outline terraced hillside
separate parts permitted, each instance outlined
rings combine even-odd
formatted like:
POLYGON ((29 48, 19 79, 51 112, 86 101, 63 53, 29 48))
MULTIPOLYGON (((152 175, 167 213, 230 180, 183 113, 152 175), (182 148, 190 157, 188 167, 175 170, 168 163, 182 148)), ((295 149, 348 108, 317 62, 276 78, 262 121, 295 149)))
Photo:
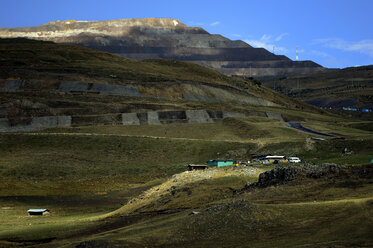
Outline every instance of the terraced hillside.
POLYGON ((372 175, 370 163, 373 147, 373 132, 367 128, 372 123, 338 116, 289 98, 249 80, 226 76, 215 71, 193 64, 167 60, 136 61, 85 48, 21 39, 0 41, 1 64, 0 116, 0 247, 245 247, 249 244, 254 247, 372 247, 371 229, 372 175), (186 172, 188 163, 201 164, 210 159, 227 158, 244 161, 252 159, 255 155, 267 153, 301 157, 307 164, 288 170, 286 165, 273 166, 263 165, 209 169, 205 171, 186 172), (326 137, 304 132, 286 125, 288 121, 301 122, 304 127, 332 135, 326 137), (46 208, 50 210, 50 216, 27 216, 27 210, 31 208, 46 208), (274 168, 278 170, 263 174, 274 168))
POLYGON ((257 85, 249 80, 229 77, 204 67, 189 63, 166 60, 149 60, 139 62, 121 57, 76 46, 60 45, 45 42, 20 39, 6 39, 0 41, 0 49, 2 56, 0 71, 1 84, 0 121, 3 131, 37 130, 44 126, 71 126, 100 124, 150 123, 171 122, 210 122, 229 116, 266 115, 266 111, 256 111, 255 108, 261 106, 278 106, 301 109, 307 109, 312 112, 318 111, 303 103, 291 100, 268 89, 257 85), (199 110, 186 113, 185 110, 199 110))

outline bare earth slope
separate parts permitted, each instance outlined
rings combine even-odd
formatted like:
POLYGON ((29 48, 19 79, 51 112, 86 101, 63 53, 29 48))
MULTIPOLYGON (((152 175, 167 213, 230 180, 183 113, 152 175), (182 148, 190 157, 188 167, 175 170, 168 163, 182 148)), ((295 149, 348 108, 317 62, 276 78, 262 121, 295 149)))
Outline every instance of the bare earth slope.
POLYGON ((124 19, 105 21, 63 21, 51 22, 40 26, 19 28, 0 28, 0 37, 7 38, 23 37, 69 44, 75 44, 116 54, 138 60, 156 58, 163 58, 194 62, 201 64, 229 75, 242 75, 259 77, 264 76, 289 75, 318 72, 325 69, 312 61, 293 61, 284 56, 273 54, 262 48, 254 48, 240 40, 232 41, 220 35, 213 35, 198 27, 189 27, 178 20, 159 18, 146 18, 144 19, 124 19))

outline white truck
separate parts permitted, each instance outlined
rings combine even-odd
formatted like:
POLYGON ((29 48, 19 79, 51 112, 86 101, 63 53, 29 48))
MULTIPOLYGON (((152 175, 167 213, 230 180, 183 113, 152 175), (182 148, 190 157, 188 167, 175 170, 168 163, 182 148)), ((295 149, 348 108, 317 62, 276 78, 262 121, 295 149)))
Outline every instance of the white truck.
POLYGON ((302 160, 298 157, 288 157, 288 162, 291 163, 300 163, 301 161, 302 160))

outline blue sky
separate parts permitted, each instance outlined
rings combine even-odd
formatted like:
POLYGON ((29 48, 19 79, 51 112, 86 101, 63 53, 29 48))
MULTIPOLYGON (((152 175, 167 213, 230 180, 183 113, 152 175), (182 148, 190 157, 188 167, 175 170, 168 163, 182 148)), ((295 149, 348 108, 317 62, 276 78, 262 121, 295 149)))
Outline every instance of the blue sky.
POLYGON ((326 67, 340 68, 352 66, 373 64, 373 0, 250 0, 231 0, 227 1, 211 0, 166 1, 128 0, 1 0, 0 27, 19 27, 40 25, 49 21, 73 19, 78 20, 105 20, 127 18, 164 17, 178 19, 189 26, 199 26, 213 34, 220 34, 231 39, 238 39, 243 40, 256 47, 263 47, 272 52, 274 48, 275 54, 283 54, 294 60, 296 47, 299 46, 299 60, 312 60, 326 67))

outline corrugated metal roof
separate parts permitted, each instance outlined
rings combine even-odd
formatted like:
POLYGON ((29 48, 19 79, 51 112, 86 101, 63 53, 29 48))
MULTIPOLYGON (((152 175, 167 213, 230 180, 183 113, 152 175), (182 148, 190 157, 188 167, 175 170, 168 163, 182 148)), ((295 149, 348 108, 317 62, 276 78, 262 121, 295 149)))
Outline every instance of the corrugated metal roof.
POLYGON ((264 158, 269 159, 282 159, 286 156, 274 155, 270 155, 272 156, 267 156, 264 158))
POLYGON ((50 211, 48 209, 29 209, 28 212, 41 212, 50 211))

